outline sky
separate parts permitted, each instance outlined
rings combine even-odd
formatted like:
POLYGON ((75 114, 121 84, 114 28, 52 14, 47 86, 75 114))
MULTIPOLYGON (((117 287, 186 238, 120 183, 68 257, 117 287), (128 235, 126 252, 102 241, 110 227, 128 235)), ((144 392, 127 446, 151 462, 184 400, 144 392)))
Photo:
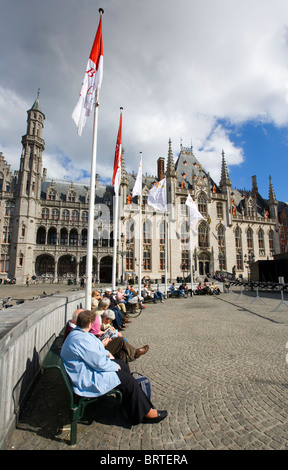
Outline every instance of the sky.
POLYGON ((104 182, 111 182, 120 111, 123 106, 123 125, 122 136, 126 171, 137 173, 141 151, 143 156, 143 173, 157 175, 157 158, 168 156, 168 143, 171 138, 175 161, 180 150, 181 142, 184 147, 193 146, 193 154, 218 184, 220 180, 222 151, 223 149, 233 188, 250 190, 252 186, 252 176, 256 175, 259 192, 266 199, 269 194, 269 177, 271 176, 276 198, 280 201, 288 201, 287 179, 288 157, 288 0, 173 0, 48 0, 0 0, 1 16, 0 69, 0 150, 12 168, 18 170, 22 148, 21 138, 26 132, 27 111, 33 105, 39 88, 41 108, 45 115, 43 164, 50 178, 89 182, 91 163, 93 118, 88 118, 81 137, 77 135, 76 126, 71 116, 77 101, 90 52, 99 22, 99 7, 104 9, 103 22, 104 68, 98 115, 96 171, 104 182))

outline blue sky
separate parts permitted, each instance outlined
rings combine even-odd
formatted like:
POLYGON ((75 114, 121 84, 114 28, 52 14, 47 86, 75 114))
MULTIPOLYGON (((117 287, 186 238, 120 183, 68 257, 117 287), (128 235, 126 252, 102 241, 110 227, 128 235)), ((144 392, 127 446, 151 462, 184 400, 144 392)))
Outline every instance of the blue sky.
POLYGON ((251 177, 256 174, 259 191, 263 198, 268 198, 269 194, 269 176, 272 176, 272 182, 276 196, 279 201, 288 201, 287 177, 288 167, 288 132, 287 127, 277 127, 272 124, 262 123, 252 121, 246 123, 241 126, 232 126, 226 123, 223 123, 230 134, 230 138, 236 146, 243 148, 244 160, 239 168, 232 166, 229 170, 230 179, 232 180, 233 186, 239 189, 251 189, 251 177))
POLYGON ((26 133, 26 112, 32 105, 40 87, 40 102, 46 118, 44 131, 45 147, 43 162, 49 177, 89 181, 92 140, 92 117, 87 122, 80 139, 71 115, 76 103, 99 20, 98 8, 103 7, 104 74, 100 95, 96 172, 107 181, 112 178, 114 156, 119 120, 119 108, 123 107, 123 141, 126 169, 137 172, 140 152, 143 156, 143 171, 151 176, 157 174, 157 159, 168 155, 168 142, 171 137, 175 159, 180 149, 180 142, 187 147, 193 144, 194 154, 217 183, 220 179, 221 155, 223 149, 233 187, 251 189, 251 176, 256 175, 260 194, 267 199, 270 174, 277 199, 288 201, 287 182, 288 96, 288 11, 287 0, 216 0, 160 0, 50 0, 44 3, 37 0, 0 0, 2 41, 0 67, 0 149, 13 169, 18 169, 21 152, 21 137, 26 133))

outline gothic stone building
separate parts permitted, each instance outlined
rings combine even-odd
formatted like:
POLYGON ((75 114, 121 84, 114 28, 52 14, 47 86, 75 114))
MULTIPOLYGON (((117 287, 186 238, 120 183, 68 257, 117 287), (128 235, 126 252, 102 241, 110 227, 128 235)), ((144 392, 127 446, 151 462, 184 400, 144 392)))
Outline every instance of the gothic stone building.
MULTIPOLYGON (((142 234, 142 251, 141 270, 142 276, 163 281, 166 261, 168 279, 172 281, 189 275, 191 261, 196 279, 199 275, 228 272, 248 278, 252 261, 273 259, 274 255, 280 252, 279 228, 282 234, 283 204, 277 202, 270 177, 268 199, 262 198, 258 191, 256 177, 252 176, 252 186, 250 191, 234 189, 230 180, 223 151, 220 183, 216 183, 199 163, 191 148, 181 147, 178 159, 174 162, 171 140, 169 142, 166 166, 164 157, 157 160, 157 173, 155 177, 143 175, 141 201, 131 196, 136 176, 126 172, 123 152, 122 175, 119 202, 119 233, 117 271, 117 281, 137 276, 139 270, 139 229, 142 234), (148 192, 156 181, 166 177, 168 210, 167 218, 147 204, 148 192), (189 192, 204 218, 195 222, 191 230, 188 226, 186 199, 189 192), (140 208, 142 212, 142 227, 139 227, 138 218, 140 208), (167 246, 165 258, 165 227, 167 235, 167 246), (278 207, 282 210, 279 220, 278 207)), ((27 113, 27 132, 22 138, 22 151, 19 170, 13 172, 0 152, 0 213, 1 255, 0 278, 15 278, 18 284, 24 284, 27 275, 36 275, 39 280, 55 282, 74 280, 78 282, 80 277, 85 275, 88 221, 89 189, 87 185, 74 182, 51 180, 42 166, 42 155, 46 146, 42 136, 45 116, 41 110, 38 96, 32 107, 27 113)), ((111 283, 113 248, 113 186, 101 184, 97 174, 95 193, 95 220, 93 258, 93 277, 95 281, 111 283)))

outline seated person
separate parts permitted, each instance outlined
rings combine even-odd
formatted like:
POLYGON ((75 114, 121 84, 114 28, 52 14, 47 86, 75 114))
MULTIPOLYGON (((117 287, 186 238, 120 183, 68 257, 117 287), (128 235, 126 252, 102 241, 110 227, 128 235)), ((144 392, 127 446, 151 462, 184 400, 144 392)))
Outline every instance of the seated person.
POLYGON ((193 288, 189 288, 186 282, 184 285, 184 288, 187 295, 188 295, 189 292, 192 297, 192 292, 193 294, 192 289, 193 288))
POLYGON ((159 291, 154 291, 146 282, 144 285, 143 293, 144 301, 149 298, 153 299, 153 303, 156 303, 158 298, 163 304, 163 294, 159 291))
POLYGON ((197 287, 198 294, 203 295, 207 294, 206 293, 206 287, 202 285, 202 284, 200 281, 197 287))
POLYGON ((119 287, 116 296, 117 306, 119 307, 124 315, 126 314, 126 305, 127 301, 123 293, 123 288, 121 287, 119 287))
POLYGON ((133 285, 129 285, 131 286, 127 286, 125 293, 125 294, 127 301, 128 304, 137 304, 139 305, 141 309, 145 309, 146 307, 147 306, 143 305, 143 299, 140 295, 139 297, 138 294, 135 290, 133 285))
POLYGON ((109 308, 113 310, 115 314, 115 319, 114 326, 117 328, 124 328, 124 324, 129 323, 129 320, 125 319, 124 315, 120 308, 119 308, 117 300, 115 298, 112 293, 112 289, 110 288, 106 288, 103 298, 103 299, 108 298, 110 301, 110 306, 109 308))
POLYGON ((113 311, 115 315, 115 319, 113 321, 113 326, 119 330, 119 331, 123 331, 126 327, 126 324, 131 322, 128 318, 125 318, 121 311, 117 307, 111 307, 111 303, 110 298, 104 296, 104 298, 99 302, 98 309, 103 310, 99 314, 102 315, 103 311, 108 308, 113 311))
POLYGON ((169 289, 171 294, 171 295, 176 293, 176 290, 175 283, 173 282, 169 289))
POLYGON ((184 297, 186 298, 187 297, 185 288, 185 284, 184 283, 180 284, 180 285, 177 291, 179 297, 185 296, 184 297))
POLYGON ((71 320, 69 320, 66 324, 64 333, 64 337, 63 341, 65 341, 66 338, 71 331, 76 327, 77 319, 79 313, 85 309, 77 309, 74 313, 71 320))
POLYGON ((128 366, 123 361, 115 359, 105 348, 103 343, 95 336, 89 332, 95 319, 95 313, 88 310, 81 311, 77 318, 77 325, 69 334, 62 347, 61 356, 66 370, 72 383, 74 393, 80 396, 93 397, 97 397, 102 395, 117 387, 122 393, 122 405, 126 412, 129 421, 134 425, 145 422, 152 423, 157 423, 162 420, 167 416, 167 410, 157 411, 141 388, 136 380, 130 373, 128 366))
POLYGON ((92 291, 91 302, 91 309, 95 308, 97 307, 99 302, 102 298, 102 297, 99 291, 95 290, 92 291))

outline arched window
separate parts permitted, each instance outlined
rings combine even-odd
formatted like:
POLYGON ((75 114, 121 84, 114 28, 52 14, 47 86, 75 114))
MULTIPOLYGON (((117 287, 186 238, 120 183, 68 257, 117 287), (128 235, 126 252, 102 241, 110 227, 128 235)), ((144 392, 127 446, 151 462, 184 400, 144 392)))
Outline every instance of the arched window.
POLYGON ((273 230, 269 230, 269 246, 270 254, 273 255, 274 253, 274 235, 273 230))
POLYGON ((46 240, 46 229, 44 227, 40 227, 37 232, 36 243, 39 244, 45 244, 46 240))
POLYGON ((68 232, 66 228, 62 228, 60 231, 60 245, 62 245, 67 246, 68 244, 68 232))
POLYGON ((205 194, 200 194, 198 198, 198 209, 199 211, 204 217, 207 216, 207 200, 205 194))
POLYGON ((87 211, 83 211, 82 213, 82 217, 81 218, 82 222, 88 222, 88 213, 87 211))
POLYGON ((163 221, 161 221, 159 228, 159 241, 161 245, 164 245, 165 243, 165 222, 163 221))
POLYGON ((47 208, 43 208, 42 211, 42 219, 46 219, 45 220, 49 218, 49 209, 47 208))
POLYGON ((259 256, 264 256, 265 254, 264 234, 264 233, 263 229, 260 228, 258 234, 258 240, 259 256))
POLYGON ((235 245, 236 249, 240 249, 242 248, 241 231, 240 227, 237 226, 235 230, 235 245))
POLYGON ((58 220, 59 218, 59 210, 57 209, 52 209, 52 219, 54 220, 58 220))
POLYGON ((86 246, 87 244, 87 229, 83 229, 81 233, 81 244, 82 246, 86 246))
POLYGON ((71 219, 72 221, 77 222, 79 219, 79 212, 76 210, 72 210, 71 219))
POLYGON ((242 239, 241 230, 239 226, 237 226, 235 230, 235 238, 236 258, 236 266, 237 270, 243 270, 243 264, 242 245, 242 239))
POLYGON ((217 232, 218 240, 218 248, 222 250, 223 249, 225 248, 225 229, 222 224, 218 228, 217 232))
POLYGON ((134 221, 131 219, 129 219, 126 224, 126 243, 130 243, 134 242, 134 221))
POLYGON ((57 233, 56 228, 52 227, 51 227, 48 232, 47 240, 47 244, 50 245, 56 245, 57 241, 57 233))
POLYGON ((253 250, 253 232, 251 228, 249 227, 247 230, 247 246, 248 250, 253 250))
POLYGON ((187 224, 186 222, 182 222, 181 227, 180 225, 181 236, 180 234, 181 239, 181 243, 188 243, 189 239, 189 235, 188 231, 187 224))
POLYGON ((221 202, 217 202, 216 206, 217 214, 217 218, 219 219, 223 219, 223 204, 221 202))
POLYGON ((150 221, 144 221, 143 228, 143 243, 151 243, 152 236, 151 223, 150 221))
POLYGON ((198 246, 202 248, 206 248, 209 246, 208 237, 208 225, 204 222, 203 222, 199 224, 198 231, 198 246))
POLYGON ((3 235, 2 242, 5 243, 10 243, 11 239, 11 235, 10 228, 8 225, 5 225, 3 228, 3 235))
POLYGON ((69 219, 69 210, 65 209, 64 211, 63 209, 62 216, 62 220, 64 221, 68 221, 69 219))
POLYGON ((72 246, 77 246, 78 244, 78 234, 77 230, 73 229, 70 231, 69 238, 69 245, 72 246))

